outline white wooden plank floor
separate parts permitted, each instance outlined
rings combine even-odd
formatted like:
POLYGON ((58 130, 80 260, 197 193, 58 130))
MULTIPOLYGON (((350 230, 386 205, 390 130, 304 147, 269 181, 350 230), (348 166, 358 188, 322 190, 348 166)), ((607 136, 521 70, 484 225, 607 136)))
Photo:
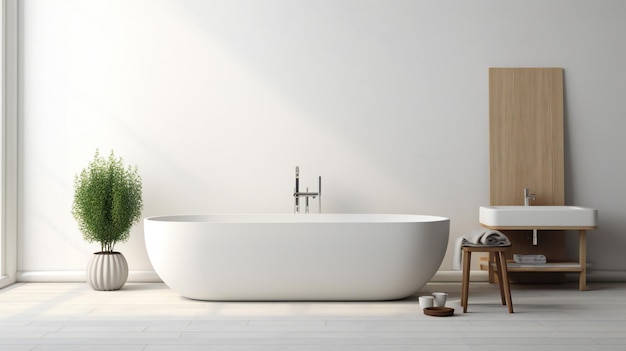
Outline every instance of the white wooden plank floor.
POLYGON ((512 285, 512 295, 516 313, 510 315, 501 303, 497 286, 484 283, 472 283, 470 290, 469 312, 464 315, 459 305, 460 283, 430 283, 415 296, 404 300, 381 302, 207 302, 184 299, 161 283, 128 284, 119 292, 97 292, 80 283, 26 283, 13 285, 0 291, 0 351, 25 350, 109 350, 156 351, 160 350, 265 351, 302 350, 306 351, 473 350, 541 351, 545 350, 592 351, 626 351, 626 283, 589 283, 591 290, 580 292, 575 284, 541 285, 512 285), (417 303, 417 297, 434 291, 444 291, 450 294, 448 306, 457 309, 453 317, 428 317, 423 314, 417 303))

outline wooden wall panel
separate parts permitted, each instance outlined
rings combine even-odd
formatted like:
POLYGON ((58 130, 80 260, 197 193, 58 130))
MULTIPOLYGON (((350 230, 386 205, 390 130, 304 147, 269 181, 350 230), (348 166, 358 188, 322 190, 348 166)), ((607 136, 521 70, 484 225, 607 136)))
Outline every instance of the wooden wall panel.
POLYGON ((523 188, 530 188, 537 197, 534 205, 564 205, 564 159, 563 114, 563 70, 559 68, 491 68, 489 72, 490 99, 490 205, 523 205, 523 188))
MULTIPOLYGON (((531 205, 564 205, 563 73, 563 68, 489 68, 489 92, 490 178, 490 205, 524 205, 523 189, 528 188, 537 196, 531 205)), ((566 261, 564 232, 551 231, 539 233, 539 245, 533 247, 530 239, 532 232, 518 231, 506 231, 513 244, 509 253, 509 259, 513 253, 546 255, 549 261, 566 261)), ((537 281, 554 280, 553 276, 540 273, 529 279, 527 273, 516 281, 537 281)))

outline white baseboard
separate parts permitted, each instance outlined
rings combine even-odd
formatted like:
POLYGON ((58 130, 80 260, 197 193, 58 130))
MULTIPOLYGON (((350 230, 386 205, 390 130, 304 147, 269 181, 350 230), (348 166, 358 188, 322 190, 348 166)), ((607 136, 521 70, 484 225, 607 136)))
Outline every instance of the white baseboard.
MULTIPOLYGON (((85 282, 86 280, 84 271, 17 271, 17 282, 85 282)), ((626 271, 614 271, 590 270, 587 274, 587 281, 594 282, 626 282, 626 271)), ((154 271, 130 271, 129 274, 128 282, 163 282, 154 271)), ((442 270, 437 272, 431 280, 431 282, 461 282, 462 278, 462 272, 453 270, 442 270)), ((488 275, 486 271, 470 271, 470 280, 473 282, 484 282, 488 281, 488 275)), ((567 274, 568 280, 575 281, 579 278, 577 274, 567 274)))
MULTIPOLYGON (((587 270, 587 282, 626 282, 626 271, 619 270, 587 270)), ((443 270, 437 272, 430 282, 462 282, 462 272, 453 270, 443 270)), ((470 281, 475 282, 484 282, 488 281, 488 273, 485 271, 470 271, 470 281)), ((566 277, 568 281, 578 281, 578 273, 566 273, 566 277)))
MULTIPOLYGON (((86 282, 86 275, 85 271, 18 271, 17 276, 17 281, 20 282, 86 282)), ((128 282, 162 282, 158 275, 153 271, 129 271, 128 282)))
MULTIPOLYGON (((430 282, 462 282, 462 271, 452 270, 441 270, 436 272, 434 276, 430 282)), ((488 272, 486 271, 474 270, 476 271, 470 271, 470 281, 475 282, 488 282, 488 272)))
POLYGON ((0 276, 0 289, 10 285, 14 283, 15 281, 12 277, 6 276, 0 276))
MULTIPOLYGON (((17 282, 86 282, 85 271, 17 271, 17 282)), ((130 271, 129 274, 128 282, 163 282, 154 271, 130 271)), ((461 271, 438 271, 431 281, 434 282, 461 282, 461 271)), ((483 271, 472 271, 470 275, 471 282, 488 281, 487 272, 483 271)))
MULTIPOLYGON (((587 281, 596 282, 626 282, 626 271, 620 270, 589 270, 587 273, 587 281)), ((577 280, 578 275, 574 274, 568 274, 568 277, 573 280, 577 280)))

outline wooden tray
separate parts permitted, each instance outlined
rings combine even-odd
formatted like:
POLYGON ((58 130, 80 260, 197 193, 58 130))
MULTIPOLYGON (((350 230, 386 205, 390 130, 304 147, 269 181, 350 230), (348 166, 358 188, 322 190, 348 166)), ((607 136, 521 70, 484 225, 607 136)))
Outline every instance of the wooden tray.
POLYGON ((428 307, 423 310, 424 314, 430 316, 442 317, 451 316, 455 313, 453 308, 445 307, 428 307))

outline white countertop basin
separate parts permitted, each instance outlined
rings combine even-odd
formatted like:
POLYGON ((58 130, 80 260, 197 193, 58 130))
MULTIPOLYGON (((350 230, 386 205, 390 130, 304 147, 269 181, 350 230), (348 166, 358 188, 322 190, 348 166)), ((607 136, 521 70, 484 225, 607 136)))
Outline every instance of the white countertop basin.
POLYGON ((498 227, 532 227, 536 228, 545 227, 565 228, 578 227, 597 227, 597 210, 578 206, 481 206, 479 212, 479 221, 481 225, 493 228, 498 227))

